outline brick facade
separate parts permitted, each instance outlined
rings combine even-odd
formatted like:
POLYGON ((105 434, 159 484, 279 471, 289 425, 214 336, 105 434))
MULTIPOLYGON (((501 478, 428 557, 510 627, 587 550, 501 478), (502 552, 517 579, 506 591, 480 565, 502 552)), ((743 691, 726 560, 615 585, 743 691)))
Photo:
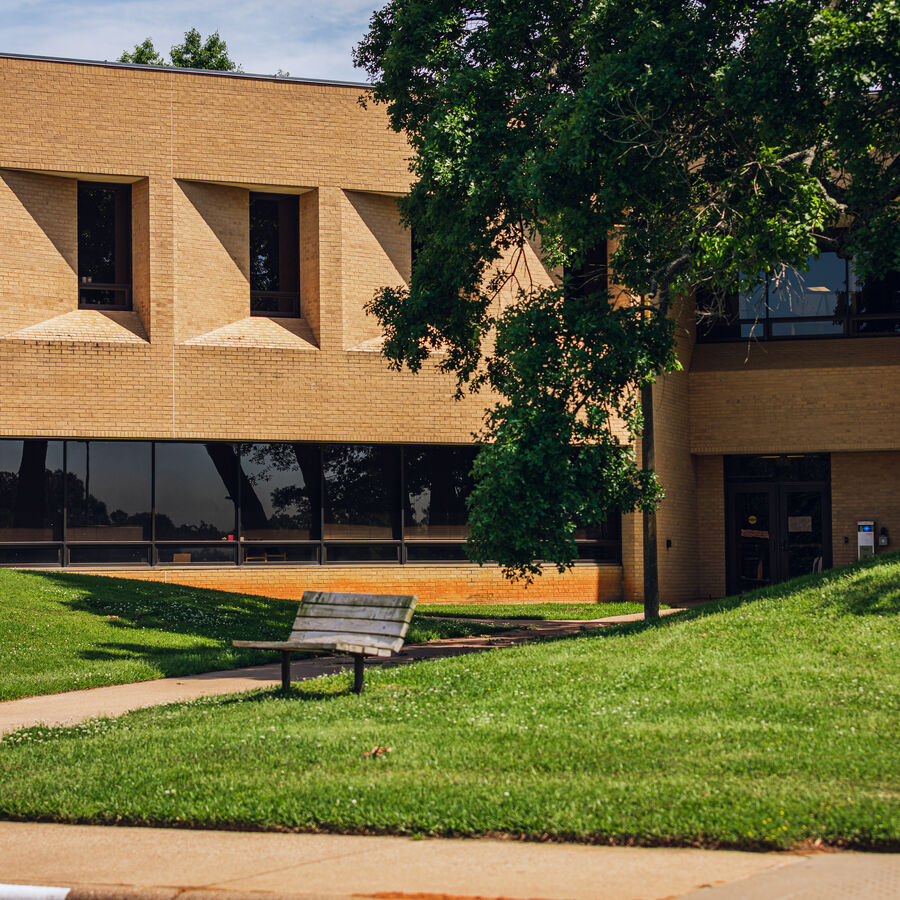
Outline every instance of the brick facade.
MULTIPOLYGON (((428 363, 417 376, 390 371, 380 355, 377 324, 362 309, 377 288, 409 279, 411 242, 397 215, 396 198, 409 189, 408 145, 387 127, 383 108, 359 106, 360 87, 134 67, 0 57, 0 224, 0 369, 3 373, 0 436, 466 444, 481 425, 484 397, 453 401, 454 382, 428 363), (124 181, 132 184, 132 311, 78 309, 77 181, 124 181), (297 194, 299 201, 301 319, 250 316, 248 210, 250 191, 297 194)), ((874 518, 900 542, 900 341, 893 336, 866 339, 694 345, 693 309, 677 310, 681 372, 661 379, 654 388, 657 469, 667 496, 658 514, 660 585, 663 602, 719 596, 725 591, 724 456, 732 454, 831 453, 833 557, 836 565, 855 557, 855 519, 874 518)), ((294 596, 305 586, 411 590, 428 600, 640 599, 643 580, 640 516, 623 519, 622 566, 579 566, 564 576, 548 573, 526 592, 503 581, 496 569, 451 565, 163 569, 131 571, 127 575, 294 596)), ((546 285, 557 275, 542 267, 539 246, 526 247, 530 275, 546 285)))

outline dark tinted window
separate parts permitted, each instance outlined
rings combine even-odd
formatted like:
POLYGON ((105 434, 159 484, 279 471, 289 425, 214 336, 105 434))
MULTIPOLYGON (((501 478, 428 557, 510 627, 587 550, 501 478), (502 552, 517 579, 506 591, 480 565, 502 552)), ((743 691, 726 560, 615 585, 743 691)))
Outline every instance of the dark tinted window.
POLYGON ((464 543, 444 544, 412 543, 407 546, 407 560, 411 562, 443 562, 464 561, 468 559, 464 543))
POLYGON ((811 482, 828 481, 830 477, 830 456, 826 454, 803 455, 728 456, 725 461, 726 478, 731 481, 778 481, 811 482))
POLYGON ((465 540, 468 536, 466 500, 472 489, 472 480, 470 474, 477 449, 472 447, 429 447, 425 448, 405 448, 404 453, 405 505, 404 535, 407 539, 424 540, 465 540))
POLYGON ((151 539, 151 446, 150 442, 89 441, 69 441, 67 447, 67 539, 71 541, 138 541, 151 539))
POLYGON ((851 270, 851 286, 854 290, 854 300, 856 319, 854 323, 856 333, 868 334, 891 333, 900 332, 900 271, 890 271, 881 277, 854 283, 854 277, 851 270))
POLYGON ((575 535, 576 540, 607 541, 619 541, 621 538, 621 516, 617 514, 612 516, 605 522, 599 526, 577 529, 575 535))
POLYGON ((259 315, 299 316, 299 204, 297 196, 289 195, 250 193, 250 266, 251 312, 259 315))
POLYGON ((567 295, 574 297, 586 297, 607 290, 607 244, 604 242, 585 251, 581 259, 571 266, 565 268, 564 274, 567 295))
POLYGON ((130 292, 131 282, 131 184, 102 184, 78 182, 78 259, 79 305, 83 307, 129 308, 131 304, 130 292))
POLYGON ((63 442, 40 440, 0 440, 0 541, 15 542, 45 541, 60 540, 62 536, 62 508, 63 442))
POLYGON ((378 446, 341 446, 325 448, 323 452, 324 498, 324 538, 387 539, 398 537, 399 499, 399 461, 397 448, 378 446))
POLYGON ((234 539, 237 455, 232 444, 210 442, 206 443, 160 443, 156 445, 156 536, 158 540, 187 539, 205 540, 234 539))
POLYGON ((295 540, 318 539, 319 525, 320 487, 319 450, 317 446, 304 444, 258 443, 243 445, 241 457, 241 501, 242 535, 245 540, 295 540))

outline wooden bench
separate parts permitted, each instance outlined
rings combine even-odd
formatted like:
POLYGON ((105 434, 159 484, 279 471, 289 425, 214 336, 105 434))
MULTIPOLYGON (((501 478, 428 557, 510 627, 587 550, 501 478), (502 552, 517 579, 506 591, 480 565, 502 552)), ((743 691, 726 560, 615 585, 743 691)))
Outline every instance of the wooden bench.
POLYGON ((232 641, 234 647, 279 650, 282 655, 282 684, 285 691, 290 685, 290 653, 296 651, 320 653, 345 653, 354 657, 354 693, 361 693, 363 686, 363 665, 365 656, 387 657, 401 649, 417 602, 414 596, 337 593, 306 590, 302 597, 290 637, 285 641, 232 641))

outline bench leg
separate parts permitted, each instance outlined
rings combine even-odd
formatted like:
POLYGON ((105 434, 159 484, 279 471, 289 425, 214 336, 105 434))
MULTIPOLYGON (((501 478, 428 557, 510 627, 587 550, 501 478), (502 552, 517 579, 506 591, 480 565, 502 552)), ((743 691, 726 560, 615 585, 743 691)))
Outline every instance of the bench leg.
POLYGON ((281 673, 282 687, 285 691, 289 690, 291 681, 290 656, 290 651, 282 651, 281 656, 281 673))
POLYGON ((363 689, 364 677, 364 657, 360 654, 353 654, 354 670, 353 692, 357 694, 361 693, 363 689))

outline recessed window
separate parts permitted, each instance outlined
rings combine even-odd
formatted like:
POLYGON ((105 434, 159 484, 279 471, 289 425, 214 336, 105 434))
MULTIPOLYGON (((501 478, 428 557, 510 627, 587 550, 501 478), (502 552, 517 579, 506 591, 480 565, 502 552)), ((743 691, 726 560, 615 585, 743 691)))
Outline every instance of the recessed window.
POLYGON ((131 185, 87 182, 78 182, 77 208, 79 308, 116 310, 131 309, 132 271, 131 230, 132 226, 131 185))
POLYGON ((297 196, 251 192, 249 201, 250 217, 250 278, 252 315, 279 317, 296 317, 300 316, 299 273, 299 204, 297 196))

